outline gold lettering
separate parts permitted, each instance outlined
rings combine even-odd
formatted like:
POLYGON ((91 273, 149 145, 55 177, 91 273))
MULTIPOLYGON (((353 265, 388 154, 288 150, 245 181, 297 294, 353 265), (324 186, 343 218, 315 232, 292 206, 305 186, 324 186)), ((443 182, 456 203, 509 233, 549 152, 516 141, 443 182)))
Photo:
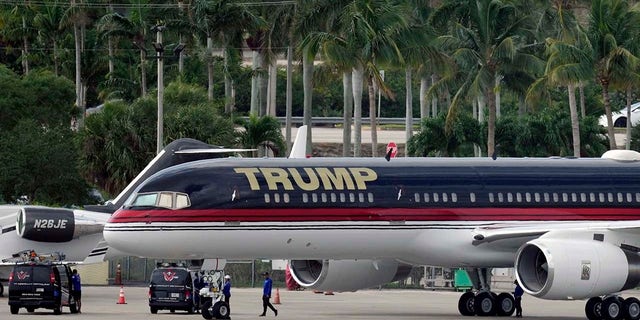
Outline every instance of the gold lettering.
POLYGON ((255 174, 259 172, 260 171, 256 168, 234 168, 235 173, 240 173, 245 174, 246 177, 250 185, 251 190, 260 190, 260 186, 255 175, 255 174))
POLYGON ((260 170, 264 176, 265 179, 268 185, 269 190, 278 190, 278 184, 281 184, 285 190, 292 190, 294 189, 289 178, 288 174, 286 170, 282 168, 260 168, 260 170))
POLYGON ((354 183, 349 173, 346 168, 333 168, 333 172, 328 168, 317 168, 315 169, 322 182, 325 190, 345 190, 345 183, 348 190, 355 190, 354 183))
POLYGON ((313 169, 309 168, 304 168, 304 172, 305 171, 309 180, 309 182, 304 181, 302 177, 296 168, 288 168, 289 171, 295 182, 302 190, 309 191, 317 190, 319 187, 319 181, 317 176, 313 169))
POLYGON ((357 190, 366 190, 366 181, 375 181, 377 178, 377 173, 373 170, 369 168, 349 168, 352 174, 357 186, 357 190))

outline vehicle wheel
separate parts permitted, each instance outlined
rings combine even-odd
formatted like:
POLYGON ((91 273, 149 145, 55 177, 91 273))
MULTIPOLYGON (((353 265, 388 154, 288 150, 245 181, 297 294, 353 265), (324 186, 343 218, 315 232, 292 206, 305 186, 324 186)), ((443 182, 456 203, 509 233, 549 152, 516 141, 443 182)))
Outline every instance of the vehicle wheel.
POLYGON ((614 121, 614 128, 618 127, 623 128, 625 128, 627 124, 627 120, 626 117, 620 117, 614 121))
POLYGON ((515 301, 512 295, 508 293, 504 292, 499 294, 496 300, 497 310, 497 315, 500 316, 511 316, 515 310, 515 301))
POLYGON ((474 310, 478 316, 492 316, 496 315, 497 308, 496 304, 496 300, 491 292, 484 291, 486 292, 481 292, 477 294, 474 300, 474 310))
POLYGON ((32 313, 35 311, 35 308, 31 307, 27 307, 29 308, 26 308, 27 312, 32 313))
POLYGON ((623 315, 626 320, 639 320, 640 318, 640 301, 636 298, 632 297, 624 300, 622 307, 623 315))
POLYGON ((59 305, 55 306, 53 310, 54 314, 59 315, 62 313, 61 307, 62 306, 59 305))
POLYGON ((614 296, 606 298, 602 303, 601 314, 603 319, 608 320, 619 320, 623 318, 622 305, 624 300, 618 296, 614 296))
POLYGON ((77 306, 77 304, 75 303, 69 305, 70 313, 74 314, 77 313, 78 313, 77 306))
POLYGON ((590 320, 598 320, 602 318, 602 299, 599 297, 591 297, 587 302, 585 308, 585 313, 586 317, 590 320))
POLYGON ((4 285, 3 287, 2 283, 0 283, 0 297, 3 297, 4 295, 4 285))
POLYGON ((202 317, 206 319, 213 319, 213 315, 211 311, 212 303, 212 301, 211 300, 207 300, 202 306, 201 311, 202 317))
POLYGON ((158 309, 155 307, 150 307, 150 310, 151 314, 156 314, 158 313, 158 309))
POLYGON ((18 314, 19 310, 19 307, 17 306, 12 306, 14 305, 10 306, 10 310, 11 314, 18 314))
POLYGON ((212 312, 213 316, 217 319, 228 319, 229 317, 230 312, 229 307, 226 302, 222 301, 219 301, 214 304, 212 308, 212 312))
POLYGON ((460 314, 464 316, 475 316, 474 305, 475 294, 472 292, 466 292, 460 297, 458 305, 458 309, 460 314))

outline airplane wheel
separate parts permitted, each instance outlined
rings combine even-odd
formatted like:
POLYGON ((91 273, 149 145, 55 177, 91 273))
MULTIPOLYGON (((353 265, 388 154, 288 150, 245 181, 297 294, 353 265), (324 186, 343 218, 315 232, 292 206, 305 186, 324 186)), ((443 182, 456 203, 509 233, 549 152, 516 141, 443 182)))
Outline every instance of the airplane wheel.
POLYGON ((474 306, 474 302, 475 296, 473 292, 466 292, 460 297, 458 305, 458 309, 461 315, 466 316, 473 316, 475 315, 474 306))
POLYGON ((618 296, 613 296, 607 298, 602 302, 601 313, 603 319, 608 320, 618 320, 622 319, 624 314, 622 311, 623 299, 618 296))
POLYGON ((207 300, 202 306, 201 311, 202 317, 205 319, 213 319, 213 315, 211 311, 212 303, 212 301, 211 300, 207 300))
POLYGON ((640 318, 640 301, 636 298, 632 297, 624 300, 622 307, 623 314, 625 319, 628 320, 639 320, 640 318))
POLYGON ((585 308, 585 313, 586 317, 590 320, 600 320, 602 317, 602 299, 599 297, 591 297, 587 302, 585 308))
POLYGON ((212 309, 212 313, 216 319, 225 319, 229 318, 230 311, 228 305, 223 301, 218 301, 213 305, 212 309))
POLYGON ((481 292, 477 294, 474 300, 474 309, 478 316, 492 316, 496 315, 496 311, 497 307, 496 304, 496 300, 491 292, 485 292, 481 292))
POLYGON ((497 298, 496 302, 497 306, 497 315, 500 316, 510 316, 514 313, 515 309, 515 300, 511 294, 507 293, 500 293, 497 298))

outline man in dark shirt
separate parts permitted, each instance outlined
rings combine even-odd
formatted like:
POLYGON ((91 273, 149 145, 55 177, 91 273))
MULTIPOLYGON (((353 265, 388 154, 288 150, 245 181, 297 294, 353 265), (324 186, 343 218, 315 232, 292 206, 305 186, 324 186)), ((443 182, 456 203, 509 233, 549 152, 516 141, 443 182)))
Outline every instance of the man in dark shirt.
POLYGON ((78 313, 81 313, 81 280, 79 275, 76 269, 73 269, 71 279, 72 285, 71 290, 71 294, 76 302, 77 306, 77 309, 78 313))
POLYGON ((262 298, 263 302, 263 313, 258 316, 266 316, 267 307, 269 307, 274 313, 276 317, 278 314, 278 310, 273 307, 269 300, 271 296, 272 286, 272 281, 269 277, 269 273, 264 271, 263 275, 265 279, 263 287, 263 294, 262 298))
POLYGON ((224 278, 224 284, 222 292, 225 298, 225 302, 230 306, 230 301, 231 291, 230 293, 231 287, 231 279, 230 275, 225 275, 224 278))
POLYGON ((521 302, 522 296, 524 292, 522 288, 519 285, 518 281, 516 280, 515 279, 514 283, 516 286, 514 292, 515 305, 516 313, 516 317, 522 317, 522 311, 521 302))

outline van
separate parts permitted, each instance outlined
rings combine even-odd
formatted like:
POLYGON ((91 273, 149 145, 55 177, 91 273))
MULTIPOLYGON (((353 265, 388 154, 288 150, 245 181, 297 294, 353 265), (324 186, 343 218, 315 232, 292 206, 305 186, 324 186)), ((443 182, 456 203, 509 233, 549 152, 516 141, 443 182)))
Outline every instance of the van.
POLYGON ((149 288, 149 305, 151 314, 155 314, 160 310, 170 310, 170 312, 175 312, 175 310, 183 310, 189 313, 193 313, 197 311, 193 298, 193 285, 191 273, 188 269, 181 267, 164 267, 156 268, 152 273, 149 288))
POLYGON ((19 264, 15 265, 9 277, 9 295, 8 302, 11 314, 17 314, 20 308, 26 308, 27 312, 32 312, 36 309, 41 308, 52 309, 55 314, 61 314, 63 307, 69 307, 71 313, 77 313, 77 305, 73 298, 70 294, 71 290, 71 271, 69 266, 64 264, 40 263, 30 262, 32 263, 19 264))

